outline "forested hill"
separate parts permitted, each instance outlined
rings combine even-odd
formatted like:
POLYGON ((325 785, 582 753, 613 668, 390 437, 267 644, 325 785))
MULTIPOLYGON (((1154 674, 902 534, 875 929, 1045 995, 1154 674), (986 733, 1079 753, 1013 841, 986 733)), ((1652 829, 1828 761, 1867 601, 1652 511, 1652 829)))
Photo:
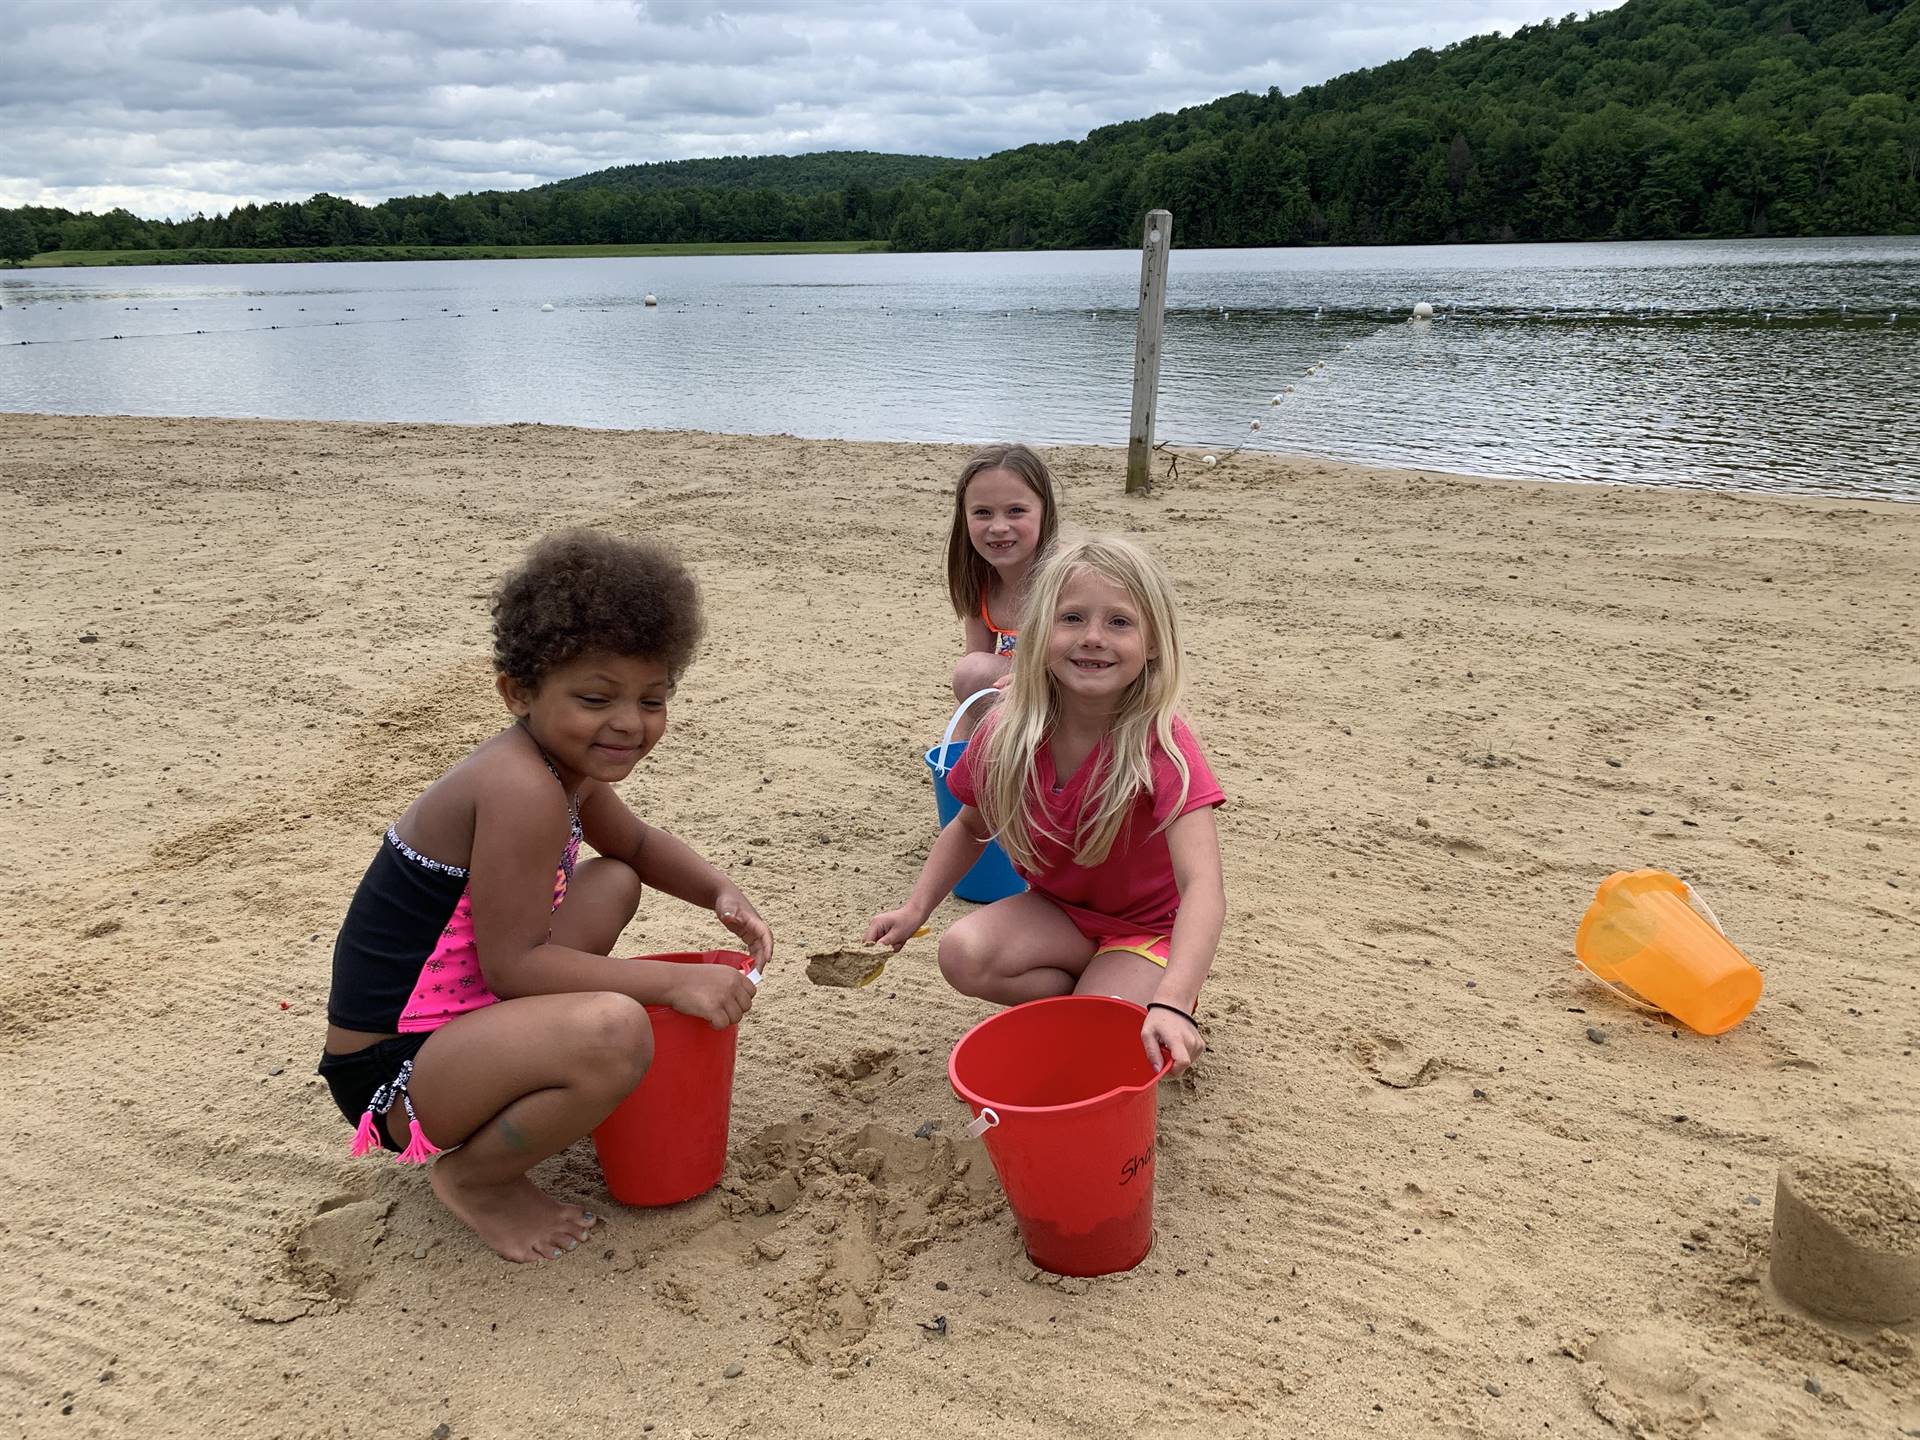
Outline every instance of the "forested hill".
POLYGON ((1139 214, 1155 205, 1173 210, 1179 245, 1261 245, 1912 232, 1920 227, 1920 4, 1912 0, 1632 0, 1612 12, 1463 41, 1286 95, 1233 95, 1200 107, 1096 130, 1080 143, 1023 147, 905 189, 890 239, 905 248, 1132 243, 1139 214))
POLYGON ((1425 51, 1288 95, 1243 95, 1094 131, 1084 141, 1028 146, 886 185, 862 179, 813 194, 778 188, 572 188, 396 199, 368 208, 329 196, 176 223, 33 209, 0 214, 0 256, 38 250, 431 243, 441 245, 873 240, 910 250, 1134 245, 1145 209, 1171 208, 1180 246, 1920 233, 1920 0, 1630 0, 1615 10, 1425 51))
POLYGON ((854 184, 885 188, 928 177, 952 165, 966 163, 949 158, 859 151, 827 151, 793 156, 734 156, 626 165, 600 170, 536 188, 566 190, 597 189, 631 192, 700 188, 740 190, 769 189, 792 195, 812 195, 841 191, 854 184))

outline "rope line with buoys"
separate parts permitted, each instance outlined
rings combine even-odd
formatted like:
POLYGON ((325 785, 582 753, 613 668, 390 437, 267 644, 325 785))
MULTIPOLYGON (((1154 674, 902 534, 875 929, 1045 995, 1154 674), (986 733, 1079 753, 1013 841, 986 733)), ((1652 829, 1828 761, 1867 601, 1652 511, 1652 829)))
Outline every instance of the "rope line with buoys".
MULTIPOLYGON (((1741 324, 1743 328, 1791 328, 1774 324, 1775 320, 1806 323, 1838 321, 1862 328, 1871 323, 1882 329, 1900 324, 1900 311, 1860 313, 1844 302, 1838 310, 1762 311, 1756 303, 1742 308, 1703 310, 1657 310, 1650 306, 1622 310, 1562 311, 1557 305, 1538 310, 1513 306, 1461 313, 1457 303, 1450 303, 1444 313, 1425 301, 1416 303, 1405 317, 1368 310, 1352 313, 1353 318, 1380 318, 1377 329, 1340 345, 1340 353, 1377 338, 1404 324, 1423 326, 1450 320, 1579 322, 1585 324, 1643 323, 1649 319, 1698 324, 1719 321, 1741 324)), ((1204 451, 1196 457, 1207 468, 1238 455, 1262 433, 1263 421, 1257 416, 1249 421, 1245 434, 1228 448, 1204 451)), ((1204 448, 1195 442, 1165 439, 1154 442, 1153 451, 1166 453, 1168 464, 1162 479, 1176 479, 1179 461, 1204 448)), ((1268 409, 1282 406, 1295 392, 1294 384, 1285 384, 1270 398, 1268 409)), ((1209 319, 1232 319, 1225 305, 1212 309, 1181 312, 1209 319)), ((1312 362, 1303 373, 1302 379, 1321 378, 1329 362, 1321 358, 1312 362)), ((1314 321, 1326 320, 1325 306, 1316 307, 1309 316, 1314 321)))
POLYGON ((346 320, 291 322, 251 326, 104 335, 76 336, 18 340, 12 343, 18 346, 41 345, 69 345, 131 339, 170 338, 186 338, 210 335, 233 335, 305 329, 394 324, 420 320, 455 319, 469 318, 468 312, 448 312, 436 315, 408 316, 346 320))

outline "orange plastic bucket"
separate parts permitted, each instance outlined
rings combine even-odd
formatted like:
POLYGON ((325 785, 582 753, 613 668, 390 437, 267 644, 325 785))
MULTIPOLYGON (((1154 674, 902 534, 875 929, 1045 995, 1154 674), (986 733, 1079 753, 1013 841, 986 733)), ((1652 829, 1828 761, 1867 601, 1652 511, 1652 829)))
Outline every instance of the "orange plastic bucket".
POLYGON ((1146 1010, 1132 1002, 1102 996, 1064 996, 1023 1003, 992 1016, 970 1029, 953 1048, 948 1066, 951 1086, 976 1114, 969 1133, 984 1133, 986 1148, 1018 1224, 1028 1257, 1041 1269, 1068 1276, 1094 1276, 1132 1269, 1145 1258, 1153 1243, 1153 1167, 1157 1125, 1157 1085, 1172 1061, 1150 1066, 1139 1037, 1146 1010))
MULTIPOLYGON (((717 1183, 725 1167, 738 1026, 717 1030, 704 1020, 658 1004, 646 1006, 654 1037, 654 1060, 640 1083, 592 1132, 596 1154, 611 1196, 624 1205, 657 1206, 677 1203, 705 1193, 717 1183)), ((730 950, 651 955, 643 958, 673 963, 730 965, 749 973, 753 962, 748 955, 730 950)))
POLYGON ((1716 1035, 1733 1028, 1751 1012, 1763 989, 1762 974, 1726 937, 1712 913, 1684 881, 1664 871, 1646 869, 1612 874, 1602 882, 1576 933, 1575 948, 1579 963, 1603 983, 1631 992, 1627 997, 1666 1012, 1699 1034, 1716 1035))

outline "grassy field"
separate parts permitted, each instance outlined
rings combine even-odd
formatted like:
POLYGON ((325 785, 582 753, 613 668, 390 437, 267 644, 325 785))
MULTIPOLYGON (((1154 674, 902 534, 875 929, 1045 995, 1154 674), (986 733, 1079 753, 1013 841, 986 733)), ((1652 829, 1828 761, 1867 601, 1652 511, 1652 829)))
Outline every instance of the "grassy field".
POLYGON ((66 251, 44 252, 23 262, 22 268, 106 266, 549 258, 878 253, 889 248, 881 241, 797 241, 783 242, 648 244, 432 246, 348 246, 301 248, 222 248, 66 251))

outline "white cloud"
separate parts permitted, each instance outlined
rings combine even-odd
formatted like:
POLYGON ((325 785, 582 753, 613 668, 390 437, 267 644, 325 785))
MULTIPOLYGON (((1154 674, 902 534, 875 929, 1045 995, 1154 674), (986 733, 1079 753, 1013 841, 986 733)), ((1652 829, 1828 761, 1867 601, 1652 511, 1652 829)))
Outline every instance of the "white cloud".
POLYGON ((302 199, 320 189, 368 202, 400 194, 523 187, 620 164, 710 155, 854 148, 966 157, 1033 142, 1077 139, 1095 127, 1274 85, 1288 92, 1365 65, 1564 13, 1564 0, 986 0, 960 4, 827 0, 148 0, 81 7, 55 0, 12 0, 0 67, 0 205, 48 204, 174 216, 252 201, 302 199))

